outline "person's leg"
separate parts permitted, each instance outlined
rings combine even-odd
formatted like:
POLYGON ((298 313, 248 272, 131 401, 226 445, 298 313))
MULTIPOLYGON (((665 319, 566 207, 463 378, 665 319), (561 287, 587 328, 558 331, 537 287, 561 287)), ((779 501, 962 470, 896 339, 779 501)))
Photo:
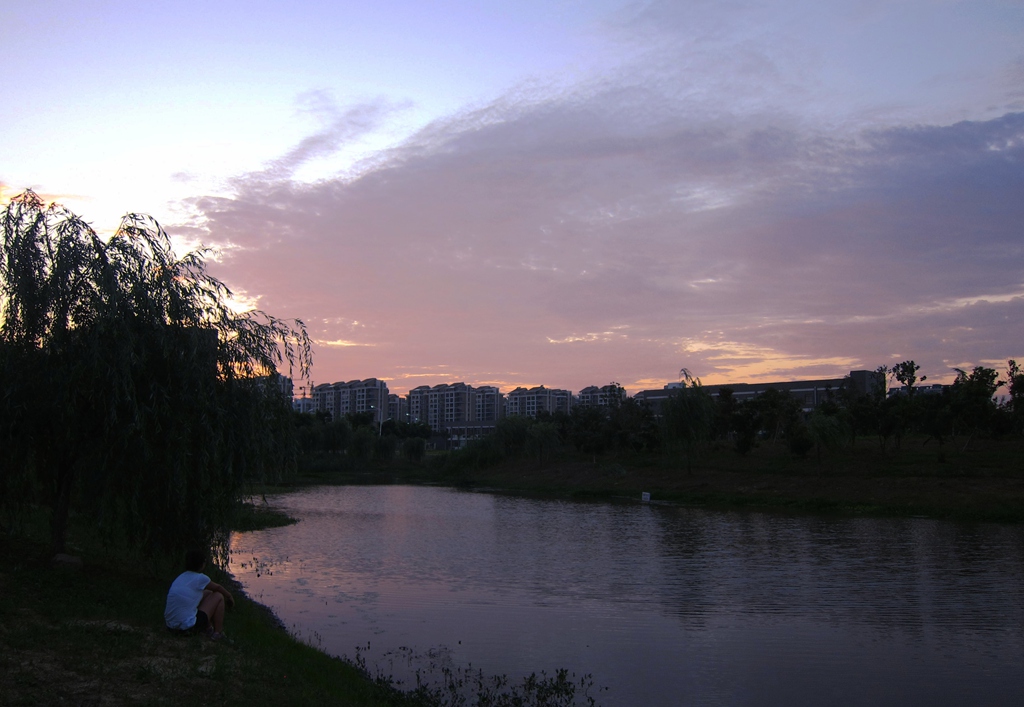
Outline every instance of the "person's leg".
POLYGON ((208 617, 214 632, 219 633, 223 633, 223 624, 225 609, 224 597, 219 593, 206 591, 197 609, 204 611, 208 617))
POLYGON ((197 609, 196 616, 196 621, 193 627, 188 631, 191 633, 202 634, 212 630, 209 620, 209 618, 204 611, 197 609))

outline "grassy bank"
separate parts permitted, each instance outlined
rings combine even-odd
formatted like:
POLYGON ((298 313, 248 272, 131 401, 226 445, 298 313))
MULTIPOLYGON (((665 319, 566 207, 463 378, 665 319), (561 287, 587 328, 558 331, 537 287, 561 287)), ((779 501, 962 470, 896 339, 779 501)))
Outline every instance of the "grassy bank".
MULTIPOLYGON (((0 684, 0 705, 142 705, 212 704, 235 705, 318 705, 408 707, 565 707, 597 704, 587 695, 592 686, 589 676, 581 678, 559 671, 514 683, 501 676, 488 676, 457 667, 423 675, 431 683, 406 692, 394 688, 388 676, 373 676, 353 663, 330 657, 292 637, 268 609, 249 599, 230 577, 214 569, 207 569, 213 580, 231 587, 237 602, 225 619, 230 642, 172 634, 162 624, 166 590, 179 569, 152 563, 121 563, 109 547, 98 545, 88 528, 78 527, 70 549, 83 561, 76 567, 57 566, 49 559, 39 516, 17 538, 0 533, 0 684)), ((294 522, 271 508, 250 508, 238 521, 246 530, 294 522)), ((364 644, 369 637, 352 635, 352 646, 364 644)))
POLYGON ((226 626, 234 645, 168 633, 162 624, 163 605, 170 579, 112 563, 85 551, 81 569, 56 569, 45 557, 43 546, 30 541, 0 537, 0 694, 4 705, 66 704, 196 704, 263 705, 306 704, 370 705, 393 704, 388 695, 350 664, 332 658, 291 638, 266 609, 236 592, 237 604, 227 615, 226 626))
POLYGON ((907 437, 898 448, 881 449, 876 439, 862 439, 843 449, 797 458, 783 446, 764 442, 744 456, 725 446, 705 450, 687 465, 680 455, 662 453, 585 456, 563 451, 541 461, 527 457, 506 459, 494 465, 474 464, 472 459, 436 455, 419 465, 402 461, 356 466, 339 456, 324 455, 306 460, 302 473, 287 486, 268 489, 275 492, 312 484, 393 483, 426 483, 565 497, 640 499, 641 492, 650 492, 654 499, 704 507, 778 509, 802 512, 892 516, 920 516, 956 520, 1024 522, 1024 446, 1019 440, 975 440, 966 449, 948 443, 941 447, 922 437, 907 437))

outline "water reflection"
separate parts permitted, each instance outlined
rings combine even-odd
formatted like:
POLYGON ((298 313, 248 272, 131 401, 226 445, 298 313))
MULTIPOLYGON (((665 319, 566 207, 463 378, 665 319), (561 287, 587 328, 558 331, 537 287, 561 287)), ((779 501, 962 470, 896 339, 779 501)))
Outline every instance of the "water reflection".
POLYGON ((566 667, 611 688, 600 700, 611 705, 848 703, 852 704, 1015 704, 1024 687, 1020 672, 1024 650, 1024 539, 1021 528, 900 519, 837 519, 707 511, 659 506, 541 501, 428 487, 325 487, 273 499, 303 520, 297 525, 235 536, 233 570, 245 586, 303 635, 317 634, 328 652, 352 655, 355 646, 371 642, 370 660, 403 645, 423 651, 445 645, 450 660, 513 676, 566 667), (252 557, 269 568, 257 576, 252 557))

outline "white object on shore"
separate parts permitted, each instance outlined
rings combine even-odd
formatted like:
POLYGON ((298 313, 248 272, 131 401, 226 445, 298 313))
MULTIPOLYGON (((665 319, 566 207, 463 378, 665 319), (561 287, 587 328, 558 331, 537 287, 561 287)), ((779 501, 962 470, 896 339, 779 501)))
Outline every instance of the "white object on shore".
POLYGON ((642 502, 646 502, 645 503, 650 501, 650 493, 648 492, 642 492, 642 496, 641 498, 642 502))

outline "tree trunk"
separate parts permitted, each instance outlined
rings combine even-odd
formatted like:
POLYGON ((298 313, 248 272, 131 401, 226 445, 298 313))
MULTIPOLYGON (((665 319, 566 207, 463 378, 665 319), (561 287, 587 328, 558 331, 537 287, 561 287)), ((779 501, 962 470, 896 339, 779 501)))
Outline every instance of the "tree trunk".
POLYGON ((74 463, 70 461, 60 461, 58 465, 55 482, 54 494, 51 509, 51 554, 55 555, 66 552, 66 539, 68 527, 73 481, 73 469, 74 463))

